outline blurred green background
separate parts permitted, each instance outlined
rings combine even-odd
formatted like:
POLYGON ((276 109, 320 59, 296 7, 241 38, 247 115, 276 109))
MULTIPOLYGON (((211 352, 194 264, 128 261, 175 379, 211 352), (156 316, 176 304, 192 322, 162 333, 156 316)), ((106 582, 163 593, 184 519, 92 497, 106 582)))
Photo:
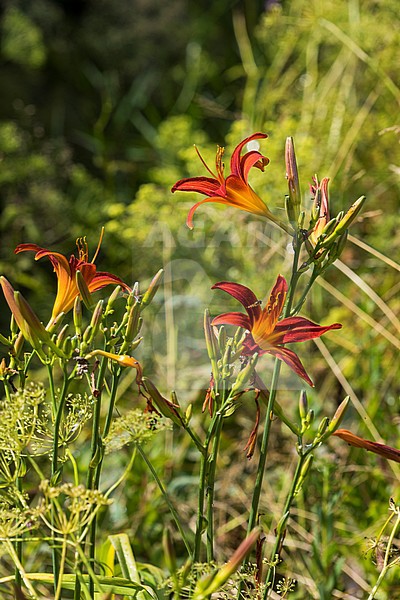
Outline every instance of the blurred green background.
MULTIPOLYGON (((202 312, 208 304, 214 314, 227 307, 227 298, 209 291, 215 281, 232 278, 252 287, 261 298, 266 296, 278 273, 289 275, 288 240, 272 226, 245 213, 207 204, 195 214, 195 231, 186 230, 185 218, 197 195, 169 193, 177 178, 206 174, 192 146, 196 144, 212 167, 217 143, 226 146, 226 158, 241 139, 257 130, 270 134, 261 150, 272 160, 264 174, 254 173, 250 181, 275 213, 283 213, 285 187, 284 147, 286 136, 294 136, 306 209, 310 209, 309 184, 313 175, 329 176, 333 215, 364 193, 368 198, 364 212, 355 224, 341 263, 331 267, 303 312, 318 322, 342 321, 344 330, 303 351, 302 358, 318 385, 311 396, 322 414, 331 414, 346 393, 354 400, 346 426, 371 438, 399 445, 400 254, 399 63, 400 41, 400 8, 397 0, 196 1, 192 0, 66 0, 4 1, 1 11, 0 180, 0 271, 25 293, 44 322, 53 303, 55 284, 49 263, 34 264, 32 254, 12 255, 17 243, 32 242, 70 255, 76 237, 86 235, 93 252, 103 225, 106 231, 98 268, 116 273, 129 283, 139 280, 145 285, 160 267, 165 267, 165 283, 149 320, 141 357, 164 391, 176 387, 190 399, 207 386, 209 374, 202 335, 202 312)), ((305 566, 320 577, 309 587, 310 598, 331 598, 334 589, 362 589, 360 581, 373 567, 372 563, 336 565, 337 537, 361 557, 364 537, 385 518, 387 498, 398 491, 399 472, 381 461, 332 443, 333 450, 322 457, 310 489, 323 490, 321 506, 311 521, 318 542, 319 524, 336 513, 342 526, 320 542, 324 552, 312 550, 305 532, 302 541, 311 553, 293 557, 300 573, 305 566), (344 465, 345 477, 335 470, 336 461, 344 465)), ((233 448, 225 466, 236 470, 242 435, 227 427, 225 448, 233 448)), ((283 432, 277 433, 276 466, 292 461, 283 432)), ((297 536, 313 510, 313 496, 304 496, 297 536)), ((136 517, 151 529, 155 514, 136 517)), ((9 319, 3 301, 0 319, 4 329, 9 319)), ((299 382, 290 377, 283 387, 297 389, 299 382)), ((248 428, 253 414, 236 417, 248 428)), ((290 406, 294 396, 284 392, 282 402, 290 406)), ((239 495, 250 492, 239 478, 239 495)))

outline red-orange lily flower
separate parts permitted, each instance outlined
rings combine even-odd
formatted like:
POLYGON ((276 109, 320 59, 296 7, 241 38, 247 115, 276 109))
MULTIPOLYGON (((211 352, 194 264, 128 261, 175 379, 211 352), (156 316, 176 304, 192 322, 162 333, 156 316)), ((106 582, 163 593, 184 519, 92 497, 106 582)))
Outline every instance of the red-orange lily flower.
POLYGON ((59 253, 44 249, 35 244, 21 244, 16 247, 15 253, 19 253, 25 251, 32 251, 36 252, 35 261, 47 256, 53 265, 58 281, 57 293, 52 312, 51 320, 48 326, 53 325, 58 316, 62 313, 66 313, 73 308, 74 301, 80 294, 77 284, 76 274, 79 270, 90 293, 94 292, 110 284, 119 285, 130 292, 130 288, 121 279, 114 275, 107 272, 99 272, 94 263, 100 248, 101 239, 92 261, 89 263, 88 252, 88 246, 85 238, 79 238, 76 243, 78 250, 78 257, 71 255, 69 259, 59 253))
POLYGON ((288 231, 287 225, 279 221, 271 212, 267 206, 251 187, 248 182, 248 175, 251 168, 255 167, 263 171, 265 166, 269 163, 269 159, 261 154, 258 150, 251 150, 241 156, 242 149, 247 143, 257 139, 268 138, 267 134, 261 133, 255 133, 239 143, 233 152, 230 162, 230 174, 225 178, 223 160, 224 148, 218 146, 216 157, 216 176, 207 165, 197 149, 198 156, 206 169, 212 177, 195 177, 183 179, 176 182, 171 191, 182 191, 197 192, 203 194, 207 197, 194 205, 190 210, 187 219, 188 228, 193 229, 193 215, 197 208, 204 203, 213 202, 228 205, 258 215, 263 216, 275 222, 288 231))
POLYGON ((261 303, 250 289, 240 284, 231 282, 220 282, 214 285, 212 289, 220 289, 226 292, 239 301, 245 307, 247 314, 232 312, 222 314, 213 319, 212 325, 230 324, 244 328, 249 332, 245 338, 243 355, 251 355, 257 352, 260 355, 267 353, 277 357, 284 362, 310 385, 313 387, 313 383, 307 374, 298 356, 291 350, 284 347, 286 343, 306 341, 320 336, 329 330, 342 328, 338 322, 328 326, 321 326, 303 317, 289 317, 278 321, 284 306, 288 287, 285 279, 279 275, 273 288, 266 306, 261 308, 261 303))

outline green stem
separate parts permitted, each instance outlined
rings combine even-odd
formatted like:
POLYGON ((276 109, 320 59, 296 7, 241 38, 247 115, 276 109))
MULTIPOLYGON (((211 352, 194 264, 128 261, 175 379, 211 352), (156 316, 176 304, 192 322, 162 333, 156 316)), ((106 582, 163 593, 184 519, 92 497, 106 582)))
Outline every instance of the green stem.
MULTIPOLYGON (((282 527, 276 535, 274 546, 271 554, 267 576, 265 582, 265 587, 264 598, 267 598, 269 594, 270 588, 272 588, 272 583, 275 570, 274 564, 280 548, 285 532, 285 527, 282 527)), ((282 513, 282 517, 288 513, 289 513, 294 499, 296 490, 304 463, 307 457, 310 453, 312 449, 300 455, 297 464, 295 473, 292 480, 292 484, 286 499, 285 505, 282 513)))
MULTIPOLYGON (((19 561, 22 565, 22 540, 17 538, 15 542, 15 551, 19 561)), ((5 395, 10 406, 12 406, 12 400, 9 387, 7 380, 3 380, 4 389, 5 395)), ((21 577, 21 572, 16 565, 15 572, 15 584, 17 588, 21 587, 22 578, 21 577)), ((21 477, 17 476, 16 479, 16 486, 19 492, 22 492, 22 481, 21 477)), ((17 467, 19 469, 18 464, 17 467)))
POLYGON ((193 556, 193 562, 199 562, 200 560, 201 539, 204 525, 204 509, 205 493, 208 462, 208 450, 205 448, 201 456, 199 481, 198 505, 196 526, 195 541, 193 556))
POLYGON ((57 406, 56 395, 55 390, 53 373, 52 369, 52 365, 48 364, 47 365, 48 377, 50 393, 52 405, 53 420, 54 419, 56 418, 57 410, 57 406))
MULTIPOLYGON (((62 419, 64 411, 65 402, 67 395, 69 380, 66 370, 64 368, 64 374, 63 385, 60 396, 58 406, 55 413, 55 415, 52 461, 51 476, 51 484, 55 486, 60 475, 58 461, 60 429, 62 419)), ((55 540, 53 540, 52 556, 54 577, 54 586, 55 594, 58 586, 59 566, 58 553, 55 544, 55 540)), ((53 396, 53 409, 55 404, 55 395, 54 386, 52 387, 53 378, 51 370, 49 367, 49 376, 50 386, 53 396)), ((52 524, 54 523, 55 513, 54 505, 52 503, 52 524)))
POLYGON ((113 374, 112 385, 110 395, 109 407, 103 432, 103 439, 108 435, 112 423, 118 385, 122 369, 118 366, 115 370, 113 374))
POLYGON ((62 548, 60 564, 57 587, 55 595, 54 600, 60 600, 62 591, 62 580, 64 573, 66 557, 67 549, 67 541, 65 536, 64 535, 62 546, 62 548))
POLYGON ((290 311, 291 316, 297 315, 298 313, 301 309, 312 286, 319 275, 320 273, 319 269, 317 269, 316 265, 314 265, 314 269, 304 290, 301 297, 294 308, 290 311))
POLYGON ((144 461, 151 472, 170 511, 183 540, 183 541, 190 557, 192 554, 192 550, 189 543, 184 529, 181 522, 178 514, 174 506, 155 469, 140 445, 141 444, 136 444, 136 448, 144 461))
POLYGON ((277 390, 277 386, 279 379, 281 365, 281 361, 277 358, 275 361, 271 384, 269 399, 267 407, 265 424, 261 443, 259 461, 254 489, 247 531, 248 536, 257 523, 258 517, 258 510, 262 486, 266 463, 269 438, 272 420, 273 408, 277 390))
POLYGON ((8 540, 4 540, 3 542, 15 565, 18 570, 25 585, 28 590, 30 595, 34 600, 38 600, 38 597, 29 579, 27 574, 24 569, 14 548, 13 544, 8 540))
POLYGON ((373 600, 382 582, 388 571, 394 563, 389 563, 389 560, 392 549, 394 539, 398 528, 400 524, 400 512, 398 512, 396 521, 392 529, 391 533, 387 542, 386 550, 384 558, 383 566, 376 583, 370 593, 367 600, 373 600))
MULTIPOLYGON (((276 358, 272 375, 270 391, 266 414, 264 429, 261 443, 258 467, 250 511, 247 532, 248 536, 258 522, 258 512, 263 480, 266 466, 269 438, 273 415, 274 404, 277 392, 281 366, 281 360, 276 358)), ((283 315, 284 318, 289 317, 296 288, 301 275, 298 271, 298 265, 302 242, 301 237, 296 234, 293 240, 294 253, 291 278, 285 307, 283 315)), ((242 597, 243 587, 243 583, 239 583, 238 599, 242 597)), ((245 558, 244 565, 248 563, 248 559, 245 558)))
MULTIPOLYGON (((91 455, 91 459, 88 467, 87 478, 87 489, 97 489, 101 471, 100 463, 102 462, 100 442, 100 433, 101 400, 108 360, 106 357, 103 357, 101 363, 96 385, 97 393, 95 399, 95 405, 92 424, 91 455)), ((89 533, 89 563, 94 570, 96 531, 97 521, 96 516, 92 521, 89 533)), ((77 600, 80 596, 80 581, 77 577, 74 596, 77 600)), ((89 578, 89 589, 91 597, 94 597, 94 587, 95 583, 92 577, 89 578)))
POLYGON ((207 561, 211 563, 214 559, 214 517, 213 513, 214 503, 215 479, 216 469, 223 421, 223 417, 220 411, 217 418, 216 426, 212 449, 209 459, 209 467, 207 471, 207 561))

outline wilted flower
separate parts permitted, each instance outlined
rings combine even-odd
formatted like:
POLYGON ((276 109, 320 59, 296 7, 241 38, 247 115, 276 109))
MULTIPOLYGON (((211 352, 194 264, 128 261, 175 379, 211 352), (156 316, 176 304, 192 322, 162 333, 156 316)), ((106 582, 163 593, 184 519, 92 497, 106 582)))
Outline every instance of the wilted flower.
POLYGON ((261 154, 258 150, 251 150, 241 156, 242 149, 247 143, 257 139, 263 139, 269 136, 262 133, 256 133, 242 140, 233 152, 230 163, 230 174, 225 178, 223 160, 224 148, 218 146, 216 157, 216 175, 211 171, 197 149, 198 156, 211 177, 193 177, 180 180, 172 187, 172 192, 179 191, 199 192, 207 197, 194 205, 189 212, 187 219, 188 228, 193 228, 193 215, 197 208, 204 203, 211 202, 219 203, 234 207, 258 215, 263 216, 275 222, 288 232, 288 226, 273 215, 267 206, 248 184, 248 175, 251 168, 255 167, 263 171, 265 166, 269 163, 269 159, 261 154))
POLYGON ((343 429, 339 429, 332 434, 342 439, 350 445, 365 449, 381 456, 387 459, 400 463, 400 450, 384 444, 367 440, 352 433, 351 431, 343 429))
POLYGON ((287 281, 279 275, 265 307, 261 308, 261 303, 250 289, 240 284, 231 282, 221 282, 214 285, 212 289, 221 289, 240 301, 248 313, 231 312, 222 314, 213 319, 212 325, 231 324, 249 330, 244 342, 243 354, 250 355, 256 353, 260 355, 268 353, 282 360, 311 386, 313 385, 300 360, 294 352, 284 347, 285 343, 301 342, 319 337, 326 332, 332 329, 340 329, 341 325, 337 323, 327 326, 321 326, 303 317, 289 317, 278 321, 283 309, 287 292, 287 281))

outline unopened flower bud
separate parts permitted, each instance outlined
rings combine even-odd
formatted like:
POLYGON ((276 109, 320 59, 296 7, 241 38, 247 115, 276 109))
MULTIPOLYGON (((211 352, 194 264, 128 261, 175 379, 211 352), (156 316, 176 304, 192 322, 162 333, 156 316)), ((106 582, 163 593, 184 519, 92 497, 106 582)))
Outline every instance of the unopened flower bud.
POLYGON ((303 486, 305 480, 312 465, 313 461, 313 455, 309 455, 306 459, 301 469, 298 481, 295 490, 294 494, 295 496, 299 493, 303 486))
POLYGON ((362 196, 355 202, 353 204, 344 216, 341 218, 332 234, 326 239, 324 241, 325 244, 328 244, 332 242, 342 234, 343 234, 345 230, 349 228, 349 227, 361 210, 366 199, 366 197, 362 196))
POLYGON ((76 283, 82 300, 88 310, 92 309, 94 303, 92 295, 86 282, 80 270, 76 270, 76 283))
POLYGON ((189 404, 186 410, 185 414, 185 418, 186 424, 189 424, 190 421, 192 416, 193 410, 193 405, 191 404, 189 404))
POLYGON ((324 417, 321 421, 318 428, 318 435, 317 437, 321 438, 325 432, 327 428, 329 423, 329 419, 328 417, 324 417))
POLYGON ((156 275, 153 278, 147 290, 143 296, 141 304, 142 309, 149 305, 153 299, 156 293, 160 286, 163 274, 163 269, 160 269, 156 275))
POLYGON ((244 390, 247 384, 251 378, 254 372, 258 359, 258 355, 256 352, 249 361, 247 365, 239 372, 234 383, 232 386, 231 394, 236 394, 244 390))
POLYGON ((69 327, 69 326, 67 323, 61 330, 58 335, 56 339, 56 343, 57 347, 62 348, 62 347, 67 336, 67 331, 69 327))
POLYGON ((296 225, 299 217, 301 201, 301 196, 297 164, 294 147, 293 138, 287 136, 285 148, 285 153, 286 175, 288 182, 289 195, 287 199, 286 207, 289 220, 292 225, 296 225))
POLYGON ((227 340, 226 328, 222 325, 219 329, 218 334, 218 341, 221 354, 225 351, 226 344, 227 340))
POLYGON ((0 335, 0 343, 8 347, 10 347, 12 346, 12 342, 6 338, 6 337, 1 334, 0 335))
POLYGON ((122 289, 120 285, 117 285, 109 297, 107 303, 105 311, 105 315, 111 314, 113 311, 113 306, 115 302, 119 296, 122 289))
POLYGON ((290 515, 290 511, 287 511, 281 518, 278 523, 275 529, 275 534, 278 536, 282 534, 285 531, 288 520, 290 515))
POLYGON ((350 398, 348 395, 341 403, 337 409, 332 419, 329 423, 326 429, 320 437, 320 441, 324 441, 337 430, 340 426, 344 418, 347 409, 350 402, 350 398))
POLYGON ((138 332, 140 328, 139 324, 141 307, 140 301, 136 298, 133 305, 129 308, 129 315, 124 334, 124 342, 121 348, 122 353, 129 351, 132 343, 138 332))
POLYGON ((305 419, 308 412, 308 404, 307 395, 305 390, 300 391, 299 404, 299 413, 302 420, 304 420, 305 419))
POLYGON ((73 318, 76 334, 77 336, 81 336, 82 332, 82 304, 80 299, 79 296, 77 296, 74 303, 73 314, 73 318))
POLYGON ((211 324, 210 314, 208 309, 206 309, 204 315, 204 326, 205 338, 208 355, 210 359, 213 373, 214 373, 214 377, 218 377, 219 370, 218 367, 218 360, 220 356, 219 346, 217 340, 215 336, 214 329, 211 324))

